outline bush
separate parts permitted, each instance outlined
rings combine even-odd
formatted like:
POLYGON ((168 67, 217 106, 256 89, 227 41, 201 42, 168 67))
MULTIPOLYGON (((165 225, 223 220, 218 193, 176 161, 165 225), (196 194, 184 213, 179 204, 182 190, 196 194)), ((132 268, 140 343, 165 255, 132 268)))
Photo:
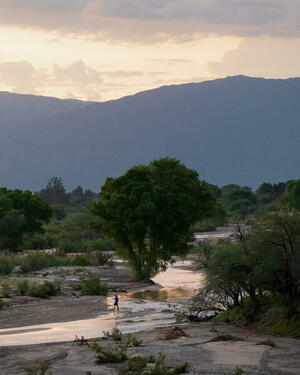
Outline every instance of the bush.
POLYGON ((80 280, 80 289, 83 294, 88 295, 107 295, 108 289, 107 285, 101 282, 100 278, 92 275, 87 278, 83 279, 80 280))
POLYGON ((4 298, 10 298, 11 290, 11 289, 10 285, 9 285, 5 283, 3 284, 2 285, 2 294, 4 298))
POLYGON ((185 363, 175 366, 175 367, 173 371, 173 374, 183 374, 188 373, 189 365, 187 362, 183 362, 185 363))
POLYGON ((88 255, 81 255, 77 254, 72 261, 72 265, 75 266, 83 267, 91 265, 90 264, 90 262, 87 256, 88 255))
POLYGON ((112 266, 113 264, 113 259, 112 261, 113 256, 109 254, 107 254, 99 250, 94 253, 90 255, 89 260, 90 258, 90 263, 95 266, 101 266, 105 265, 112 266))
POLYGON ((143 341, 142 340, 138 340, 134 335, 130 334, 128 334, 126 340, 125 345, 128 347, 137 347, 141 345, 142 345, 143 341))
POLYGON ((21 272, 26 273, 37 271, 46 268, 51 267, 64 266, 70 263, 68 259, 64 255, 60 254, 48 254, 39 252, 35 252, 24 256, 20 259, 19 263, 21 272))
POLYGON ((105 347, 101 346, 100 345, 95 343, 92 347, 92 350, 97 354, 96 359, 96 363, 100 364, 109 363, 120 363, 126 361, 128 357, 127 356, 127 347, 122 345, 116 346, 109 346, 105 347))
POLYGON ((31 283, 26 280, 24 280, 17 283, 17 287, 20 294, 24 296, 24 295, 41 298, 49 298, 49 297, 58 295, 60 290, 59 286, 58 286, 54 283, 52 283, 48 281, 46 281, 42 284, 31 283))
POLYGON ((0 299, 0 310, 4 309, 4 308, 6 305, 6 303, 0 299))
POLYGON ((27 295, 28 292, 29 284, 28 280, 22 280, 17 283, 17 288, 20 294, 23 296, 27 295))
POLYGON ((59 292, 60 288, 55 285, 55 284, 48 281, 46 281, 42 284, 33 284, 29 287, 28 291, 28 295, 34 297, 44 298, 48 298, 52 296, 56 296, 59 292))
POLYGON ((0 259, 0 275, 10 275, 13 270, 14 266, 13 263, 9 257, 1 256, 0 259))
POLYGON ((137 356, 136 357, 130 358, 127 363, 125 368, 121 369, 121 370, 119 373, 119 375, 123 375, 134 374, 134 375, 143 374, 143 372, 146 368, 147 364, 149 363, 149 359, 147 357, 137 356))
MULTIPOLYGON (((49 365, 47 363, 43 363, 37 368, 26 368, 24 369, 27 375, 46 375, 49 368, 49 365)), ((51 375, 51 373, 47 373, 50 375, 51 375)))
POLYGON ((102 333, 104 333, 104 337, 107 338, 111 338, 115 341, 122 341, 122 335, 121 331, 117 328, 112 328, 114 329, 111 332, 107 331, 102 333))

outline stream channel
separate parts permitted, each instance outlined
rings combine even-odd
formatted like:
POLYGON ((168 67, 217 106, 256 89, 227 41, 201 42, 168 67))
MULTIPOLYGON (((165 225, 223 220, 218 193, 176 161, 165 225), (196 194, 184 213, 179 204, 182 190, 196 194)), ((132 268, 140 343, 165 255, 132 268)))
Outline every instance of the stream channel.
MULTIPOLYGON (((108 306, 109 312, 91 319, 57 323, 53 323, 5 329, 0 329, 0 346, 9 346, 37 344, 58 342, 73 341, 76 334, 79 338, 83 336, 86 339, 94 338, 103 336, 103 331, 107 331, 117 327, 123 333, 131 333, 148 330, 160 327, 165 327, 175 323, 175 319, 174 308, 187 304, 194 291, 203 284, 204 274, 187 268, 191 264, 187 261, 183 262, 179 261, 168 267, 167 271, 159 274, 152 280, 161 287, 151 285, 147 290, 143 290, 120 296, 120 313, 113 313, 113 307, 114 297, 109 297, 105 300, 108 306)), ((209 239, 214 241, 220 238, 227 238, 234 232, 233 227, 227 227, 225 228, 218 228, 216 232, 201 233, 195 236, 197 240, 205 240, 209 239)))
POLYGON ((169 266, 166 272, 159 274, 152 280, 161 287, 151 285, 148 290, 143 290, 120 296, 120 313, 113 313, 113 307, 114 297, 107 297, 106 302, 110 311, 95 318, 84 320, 19 327, 0 330, 0 346, 8 346, 37 344, 69 341, 73 341, 76 335, 79 337, 84 336, 85 339, 94 338, 103 336, 103 331, 111 330, 113 327, 117 327, 123 333, 131 333, 159 327, 165 327, 175 322, 175 317, 172 309, 187 302, 193 293, 195 289, 199 288, 204 278, 204 274, 200 272, 188 270, 189 262, 184 262, 180 261, 169 266))

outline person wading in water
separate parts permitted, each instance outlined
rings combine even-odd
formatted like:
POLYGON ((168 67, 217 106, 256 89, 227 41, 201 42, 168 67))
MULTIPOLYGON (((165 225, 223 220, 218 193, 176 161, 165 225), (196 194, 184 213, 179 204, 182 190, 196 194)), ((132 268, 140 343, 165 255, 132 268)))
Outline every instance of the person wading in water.
POLYGON ((114 307, 114 311, 120 312, 119 311, 119 299, 118 295, 115 295, 114 307))

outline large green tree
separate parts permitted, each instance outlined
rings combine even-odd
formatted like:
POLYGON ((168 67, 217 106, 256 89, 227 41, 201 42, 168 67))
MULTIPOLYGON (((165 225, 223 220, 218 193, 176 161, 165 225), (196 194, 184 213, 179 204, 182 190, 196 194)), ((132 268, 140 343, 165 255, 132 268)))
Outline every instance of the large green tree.
POLYGON ((31 235, 37 233, 41 233, 43 230, 43 223, 48 222, 52 214, 52 211, 49 205, 37 195, 33 195, 30 191, 12 190, 5 188, 0 188, 0 247, 16 251, 21 244, 25 235, 31 235))
POLYGON ((165 269, 167 263, 173 255, 185 255, 189 249, 190 244, 193 239, 192 230, 192 225, 198 221, 207 217, 215 209, 215 199, 205 182, 199 180, 197 172, 186 167, 176 159, 162 158, 144 166, 137 166, 130 169, 119 178, 108 178, 102 188, 99 201, 94 204, 93 211, 99 218, 99 229, 111 237, 117 246, 119 254, 122 258, 127 260, 132 269, 135 279, 148 279, 160 271, 165 269))

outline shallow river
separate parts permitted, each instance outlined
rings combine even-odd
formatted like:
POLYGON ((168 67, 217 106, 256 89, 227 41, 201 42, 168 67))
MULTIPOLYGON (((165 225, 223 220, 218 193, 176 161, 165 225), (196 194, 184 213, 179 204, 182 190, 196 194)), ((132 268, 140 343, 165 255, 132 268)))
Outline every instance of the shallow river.
MULTIPOLYGON (((153 279, 156 283, 161 285, 162 289, 151 289, 120 296, 120 313, 109 312, 92 319, 68 322, 46 324, 33 326, 19 327, 0 330, 0 346, 26 345, 52 342, 73 341, 76 334, 78 337, 93 338, 103 336, 103 332, 111 329, 116 326, 124 333, 142 331, 159 327, 164 327, 174 323, 175 319, 172 310, 178 304, 187 302, 189 298, 198 287, 202 284, 204 275, 200 272, 192 271, 182 268, 188 264, 187 262, 177 262, 169 267, 167 271, 158 275, 153 279)), ((113 310, 113 297, 107 298, 108 309, 113 310)))

